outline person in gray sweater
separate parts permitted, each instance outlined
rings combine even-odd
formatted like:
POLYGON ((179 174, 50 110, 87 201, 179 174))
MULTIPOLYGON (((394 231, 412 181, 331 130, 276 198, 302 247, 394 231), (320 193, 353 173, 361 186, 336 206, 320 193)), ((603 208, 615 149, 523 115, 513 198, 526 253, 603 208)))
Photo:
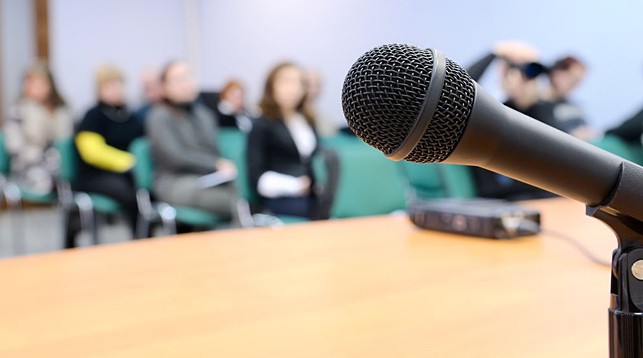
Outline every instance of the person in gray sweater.
POLYGON ((231 221, 232 226, 239 226, 238 198, 233 181, 211 187, 199 179, 204 175, 216 172, 223 177, 233 178, 237 175, 234 163, 221 157, 216 142, 218 130, 212 112, 202 105, 195 102, 197 94, 196 84, 187 65, 181 62, 172 62, 166 66, 161 75, 161 81, 164 93, 164 100, 159 104, 154 105, 145 120, 146 130, 155 167, 155 178, 154 193, 158 199, 173 205, 189 206, 206 210, 231 221))

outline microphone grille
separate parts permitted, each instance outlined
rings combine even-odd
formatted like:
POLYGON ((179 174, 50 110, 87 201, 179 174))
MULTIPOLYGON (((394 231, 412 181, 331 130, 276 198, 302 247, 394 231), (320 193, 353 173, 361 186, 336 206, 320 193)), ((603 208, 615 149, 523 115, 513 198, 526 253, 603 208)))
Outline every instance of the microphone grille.
MULTIPOLYGON (((344 82, 342 93, 342 106, 349 125, 356 135, 368 144, 387 154, 396 150, 411 130, 416 119, 421 113, 426 95, 430 84, 434 59, 430 50, 424 50, 413 46, 392 44, 380 46, 368 52, 359 58, 351 68, 344 82)), ((439 102, 428 128, 415 148, 404 160, 416 162, 438 162, 447 158, 455 148, 463 134, 471 112, 475 95, 474 83, 468 74, 460 66, 446 58, 446 76, 439 102)))

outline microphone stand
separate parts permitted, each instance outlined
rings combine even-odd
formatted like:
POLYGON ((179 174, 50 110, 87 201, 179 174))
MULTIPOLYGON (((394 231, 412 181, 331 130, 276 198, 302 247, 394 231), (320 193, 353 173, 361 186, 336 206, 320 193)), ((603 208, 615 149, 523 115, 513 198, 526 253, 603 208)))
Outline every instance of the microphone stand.
POLYGON ((613 251, 612 262, 611 289, 609 315, 609 341, 610 357, 617 358, 630 358, 643 357, 643 223, 639 221, 600 209, 593 212, 589 207, 588 214, 595 217, 604 222, 615 231, 618 241, 618 247, 613 251))
POLYGON ((618 183, 606 203, 595 206, 587 206, 587 215, 594 217, 604 222, 615 232, 619 244, 612 254, 611 287, 609 314, 609 344, 610 358, 643 358, 643 220, 639 217, 625 215, 619 208, 636 206, 640 208, 643 202, 634 202, 636 195, 632 195, 632 191, 640 190, 643 176, 639 170, 627 170, 634 165, 625 161, 618 183))

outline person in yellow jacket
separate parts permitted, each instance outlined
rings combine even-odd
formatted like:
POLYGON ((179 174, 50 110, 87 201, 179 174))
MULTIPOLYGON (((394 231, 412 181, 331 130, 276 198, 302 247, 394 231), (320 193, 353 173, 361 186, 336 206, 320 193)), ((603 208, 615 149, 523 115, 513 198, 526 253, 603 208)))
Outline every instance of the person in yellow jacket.
POLYGON ((127 151, 131 143, 137 138, 144 135, 143 122, 131 114, 125 103, 124 76, 119 69, 111 65, 106 65, 98 69, 96 76, 98 103, 87 111, 78 128, 75 138, 75 143, 81 159, 76 180, 72 185, 75 190, 105 195, 115 200, 121 205, 134 237, 138 212, 136 198, 136 191, 131 173, 135 163, 135 157, 127 151))

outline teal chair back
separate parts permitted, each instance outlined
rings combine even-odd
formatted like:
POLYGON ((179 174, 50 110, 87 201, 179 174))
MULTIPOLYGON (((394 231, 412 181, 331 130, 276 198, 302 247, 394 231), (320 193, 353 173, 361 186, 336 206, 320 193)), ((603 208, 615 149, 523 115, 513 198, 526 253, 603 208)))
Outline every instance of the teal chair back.
POLYGON ((435 164, 439 173, 442 184, 445 191, 446 197, 455 198, 473 198, 477 196, 477 190, 471 167, 452 164, 435 164))
POLYGON ((331 216, 336 218, 367 216, 385 214, 405 208, 406 204, 404 181, 396 163, 386 158, 378 151, 353 137, 341 135, 330 138, 324 138, 322 143, 335 151, 339 158, 339 177, 335 199, 331 211, 331 216))
POLYGON ((9 173, 10 169, 10 156, 7 149, 6 148, 5 141, 5 137, 3 133, 0 133, 0 174, 2 174, 6 175, 9 173))
POLYGON ((406 162, 400 162, 400 166, 403 174, 407 181, 410 191, 412 195, 410 199, 460 198, 475 198, 477 193, 474 180, 470 168, 466 166, 436 163, 437 164, 426 164, 406 162))
POLYGON ((598 139, 590 142, 600 148, 633 162, 639 164, 643 164, 643 146, 639 143, 631 144, 617 136, 608 134, 598 139))
POLYGON ((148 141, 146 138, 138 138, 131 143, 129 150, 136 158, 136 164, 132 171, 133 176, 136 187, 140 189, 144 189, 151 192, 154 180, 154 169, 148 141))
POLYGON ((448 196, 440 177, 440 171, 437 164, 424 164, 401 161, 399 166, 406 181, 408 186, 409 195, 409 199, 429 199, 440 198, 448 196))
POLYGON ((60 166, 58 169, 58 176, 60 180, 70 183, 75 180, 77 173, 77 164, 79 159, 73 138, 59 140, 54 144, 60 156, 60 166))
POLYGON ((258 201, 255 193, 251 189, 248 177, 246 159, 246 151, 247 137, 245 133, 237 129, 231 128, 219 128, 218 145, 222 156, 232 161, 236 164, 238 172, 237 189, 239 191, 239 195, 248 201, 254 203, 258 201))

